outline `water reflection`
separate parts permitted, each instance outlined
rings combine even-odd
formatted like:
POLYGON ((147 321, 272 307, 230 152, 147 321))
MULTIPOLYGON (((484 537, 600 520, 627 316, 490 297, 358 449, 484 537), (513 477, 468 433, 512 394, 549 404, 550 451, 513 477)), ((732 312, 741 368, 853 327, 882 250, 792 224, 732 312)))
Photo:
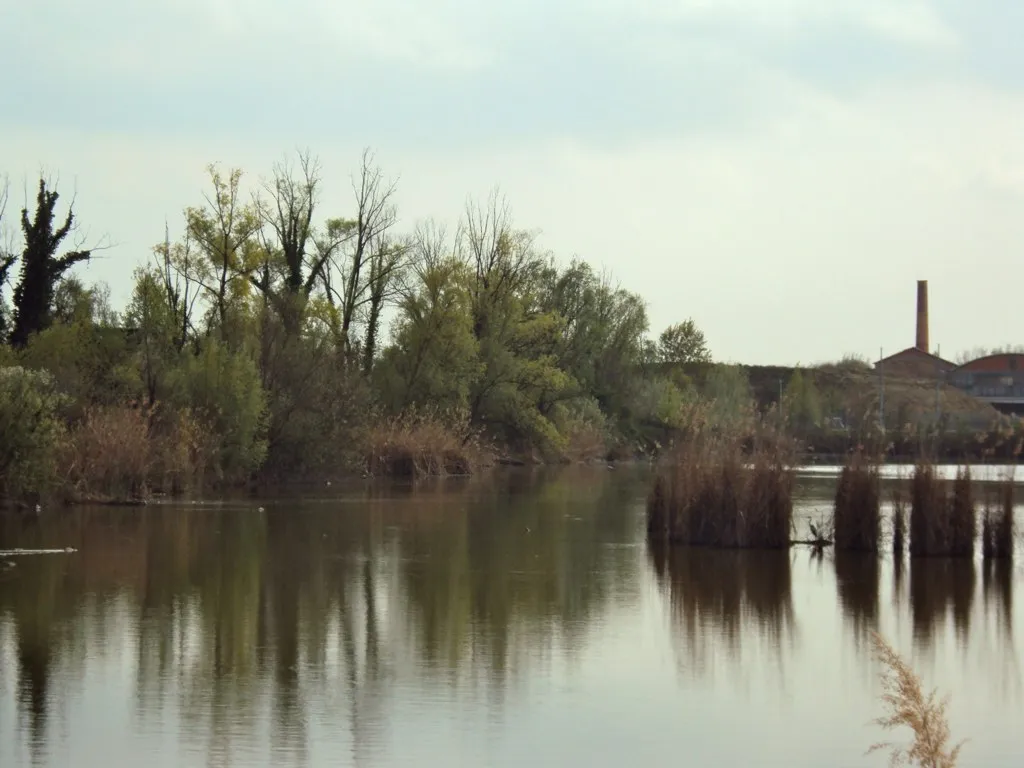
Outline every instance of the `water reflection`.
POLYGON ((909 571, 911 612, 915 641, 923 647, 930 646, 936 632, 944 629, 951 614, 958 640, 966 644, 970 631, 971 614, 976 584, 976 566, 972 558, 925 558, 915 557, 910 559, 909 571))
MULTIPOLYGON (((45 749, 57 739, 48 719, 67 702, 67 683, 106 658, 119 668, 131 661, 130 691, 137 727, 152 732, 175 727, 177 738, 212 764, 235 762, 264 742, 275 764, 308 764, 313 731, 333 733, 357 764, 373 762, 390 728, 396 684, 436 697, 445 689, 500 709, 508 686, 557 657, 569 658, 587 642, 587 630, 613 602, 636 601, 640 591, 633 547, 614 546, 631 538, 637 519, 623 510, 638 499, 637 485, 592 471, 582 479, 569 470, 552 476, 551 472, 507 473, 495 484, 458 482, 415 489, 369 486, 361 499, 268 505, 264 513, 253 504, 135 510, 80 509, 34 521, 0 521, 0 547, 77 547, 76 555, 25 557, 0 584, 0 637, 13 644, 19 732, 37 764, 52 762, 45 749)), ((104 695, 117 696, 116 678, 104 695)))
POLYGON ((865 639, 867 632, 877 628, 879 609, 880 563, 877 555, 857 552, 835 551, 834 560, 838 596, 845 617, 851 624, 855 640, 859 644, 865 639))
POLYGON ((742 663, 743 642, 755 641, 761 651, 779 663, 783 647, 791 642, 794 619, 791 588, 791 565, 788 553, 723 550, 666 546, 650 542, 649 552, 654 572, 671 607, 673 631, 677 650, 681 655, 685 668, 698 677, 712 671, 718 649, 725 649, 730 666, 736 667, 742 663))

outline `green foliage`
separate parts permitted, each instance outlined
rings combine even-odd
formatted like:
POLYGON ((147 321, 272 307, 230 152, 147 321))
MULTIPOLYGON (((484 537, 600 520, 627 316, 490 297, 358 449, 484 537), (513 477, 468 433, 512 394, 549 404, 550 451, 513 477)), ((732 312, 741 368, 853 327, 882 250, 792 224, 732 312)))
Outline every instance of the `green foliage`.
POLYGON ((783 414, 787 425, 793 434, 805 435, 820 426, 822 419, 822 400, 812 375, 806 375, 798 368, 792 375, 783 395, 783 414))
POLYGON ((211 459, 212 468, 223 481, 243 481, 259 468, 266 454, 266 399, 256 364, 246 353, 233 351, 213 337, 204 342, 198 355, 185 354, 183 362, 174 372, 172 402, 176 407, 191 410, 218 438, 211 459))
POLYGON ((711 356, 704 334, 697 326, 693 319, 688 319, 683 322, 668 327, 660 335, 657 348, 657 355, 660 362, 675 364, 704 363, 711 361, 711 356))
POLYGON ((92 253, 88 250, 75 250, 58 257, 58 251, 65 238, 74 230, 74 213, 70 208, 62 225, 56 225, 55 210, 59 195, 56 191, 47 189, 45 180, 40 178, 34 216, 30 219, 27 207, 22 210, 21 224, 24 240, 24 249, 21 254, 19 279, 13 294, 14 312, 11 342, 16 347, 24 347, 32 334, 45 330, 51 323, 56 288, 63 275, 75 264, 88 260, 92 253))
POLYGON ((714 365, 708 374, 704 387, 703 395, 710 402, 709 419, 711 423, 725 427, 735 427, 748 420, 753 415, 754 403, 753 393, 747 373, 740 365, 714 365))
POLYGON ((52 489, 56 481, 56 459, 63 430, 59 414, 62 401, 51 375, 43 371, 33 371, 17 366, 0 367, 0 441, 0 500, 24 500, 38 497, 52 489))

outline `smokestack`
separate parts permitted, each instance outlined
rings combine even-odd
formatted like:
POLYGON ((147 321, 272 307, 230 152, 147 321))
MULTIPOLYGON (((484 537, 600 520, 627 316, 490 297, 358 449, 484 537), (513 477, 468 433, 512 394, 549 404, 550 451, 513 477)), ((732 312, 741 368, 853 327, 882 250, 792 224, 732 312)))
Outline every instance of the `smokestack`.
POLYGON ((919 280, 917 283, 917 316, 916 339, 916 346, 920 351, 929 352, 929 326, 928 303, 928 287, 927 280, 919 280))

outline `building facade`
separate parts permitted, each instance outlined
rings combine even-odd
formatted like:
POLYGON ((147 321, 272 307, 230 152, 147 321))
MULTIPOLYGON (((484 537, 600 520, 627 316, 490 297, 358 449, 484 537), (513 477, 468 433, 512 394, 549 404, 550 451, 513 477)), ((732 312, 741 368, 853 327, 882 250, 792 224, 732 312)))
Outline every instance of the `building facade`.
POLYGON ((956 368, 949 374, 949 383, 961 390, 1002 410, 1011 410, 1015 412, 1024 410, 1024 354, 1014 353, 1001 353, 975 359, 956 368))

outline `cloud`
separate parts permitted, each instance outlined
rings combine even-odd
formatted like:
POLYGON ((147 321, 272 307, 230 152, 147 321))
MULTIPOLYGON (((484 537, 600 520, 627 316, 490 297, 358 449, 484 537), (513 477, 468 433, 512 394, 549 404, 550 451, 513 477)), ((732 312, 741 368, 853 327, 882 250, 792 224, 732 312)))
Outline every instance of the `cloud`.
POLYGON ((130 270, 205 187, 203 166, 214 159, 260 174, 293 146, 310 146, 323 157, 326 215, 348 212, 348 177, 364 145, 376 146, 385 170, 399 175, 404 225, 424 216, 457 217, 467 195, 481 196, 500 183, 521 225, 542 230, 541 243, 565 259, 578 252, 648 299, 654 330, 692 314, 704 328, 717 355, 751 361, 797 362, 906 346, 913 337, 913 280, 932 280, 933 334, 946 350, 1006 342, 993 329, 1014 328, 1013 302, 993 301, 992 274, 1008 285, 1024 277, 1015 255, 1024 233, 1024 57, 1016 43, 1024 27, 1024 9, 991 0, 600 0, 495 4, 454 0, 383 0, 379 3, 162 0, 141 4, 41 0, 11 8, 0 31, 0 46, 19 67, 0 104, 0 146, 15 181, 43 165, 77 188, 81 221, 121 244, 89 270, 124 298, 130 270))

